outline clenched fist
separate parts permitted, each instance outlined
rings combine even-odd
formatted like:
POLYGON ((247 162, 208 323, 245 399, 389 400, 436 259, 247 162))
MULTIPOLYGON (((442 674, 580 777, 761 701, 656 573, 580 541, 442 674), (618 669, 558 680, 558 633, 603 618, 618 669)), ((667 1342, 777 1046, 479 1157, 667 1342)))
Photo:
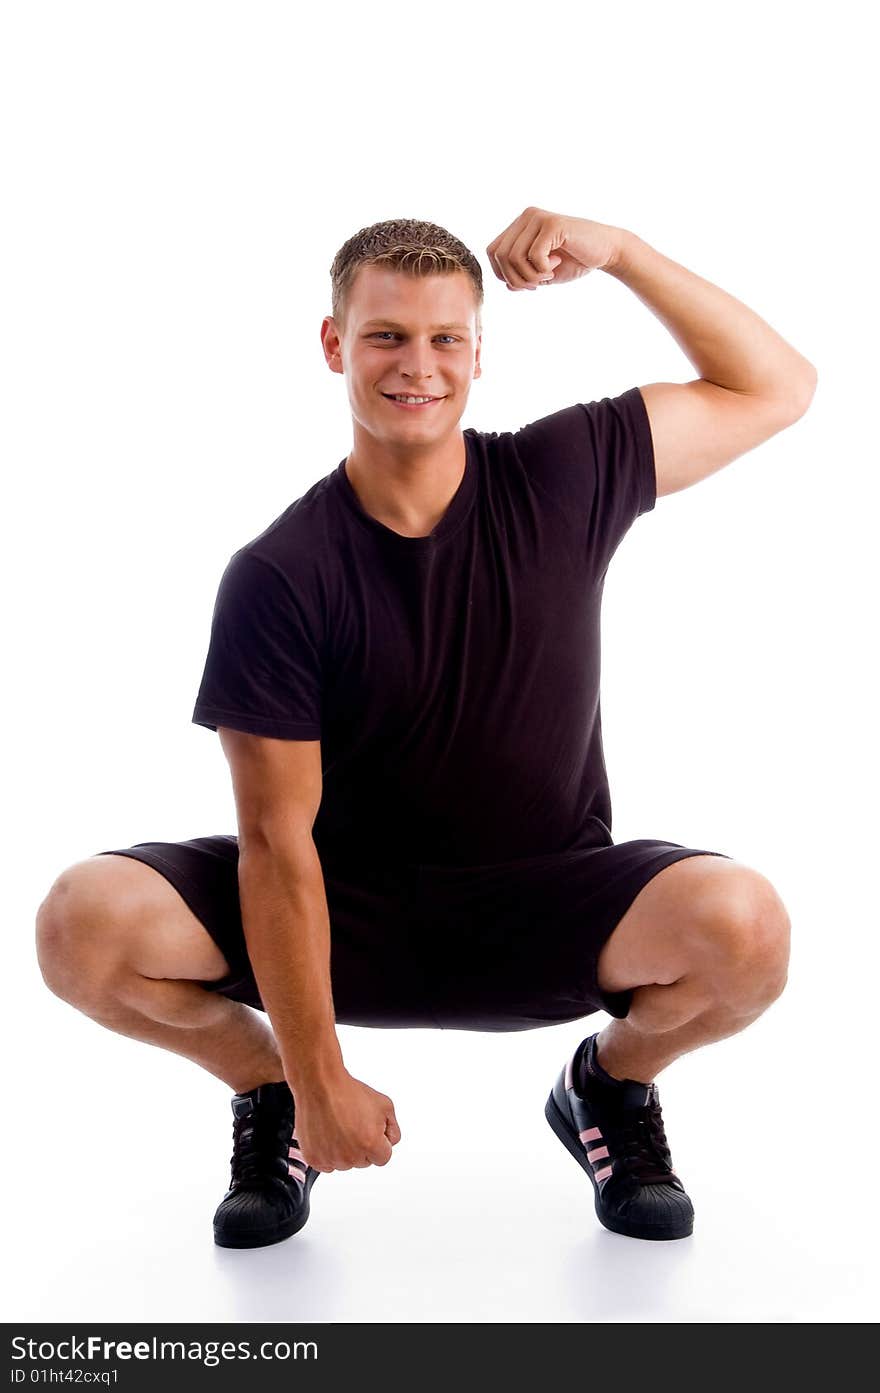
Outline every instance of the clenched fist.
POLYGON ((308 1165, 321 1172, 386 1165, 391 1158, 392 1148, 401 1138, 392 1099, 343 1071, 331 1082, 318 1087, 299 1088, 295 1094, 295 1132, 303 1157, 308 1165))
POLYGON ((620 229, 587 219, 567 216, 529 205, 486 249, 494 272, 511 290, 536 289, 539 285, 565 283, 586 275, 593 269, 608 269, 617 257, 621 233, 620 229))

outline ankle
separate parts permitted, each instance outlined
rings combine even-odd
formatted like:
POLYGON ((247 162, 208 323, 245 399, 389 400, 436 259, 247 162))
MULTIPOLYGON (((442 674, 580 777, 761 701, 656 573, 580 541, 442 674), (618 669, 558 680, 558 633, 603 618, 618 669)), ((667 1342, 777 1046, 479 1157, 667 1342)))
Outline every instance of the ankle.
POLYGON ((227 1085, 236 1093, 246 1093, 263 1084, 282 1082, 286 1081, 283 1065, 279 1059, 273 1061, 271 1059, 260 1064, 245 1066, 240 1064, 234 1068, 226 1078, 227 1085))
POLYGON ((626 1024, 619 1018, 596 1035, 594 1058, 600 1069, 616 1081, 632 1079, 645 1084, 652 1083, 659 1069, 643 1037, 629 1038, 626 1031, 620 1028, 626 1024))

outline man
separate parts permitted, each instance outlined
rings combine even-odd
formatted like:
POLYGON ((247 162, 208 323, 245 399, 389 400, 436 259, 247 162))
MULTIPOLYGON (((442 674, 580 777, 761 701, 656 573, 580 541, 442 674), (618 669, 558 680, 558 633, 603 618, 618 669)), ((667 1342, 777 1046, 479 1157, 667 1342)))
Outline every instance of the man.
POLYGON ((387 1163, 401 1135, 391 1098, 346 1071, 335 1024, 518 1031, 609 1012, 611 1024, 580 1042, 556 1080, 544 1109, 552 1129, 590 1177, 599 1221, 624 1236, 666 1240, 691 1233, 694 1213, 666 1142, 655 1076, 684 1053, 742 1030, 779 996, 787 976, 789 917, 766 877, 725 854, 647 838, 615 845, 602 749, 599 698, 599 613, 606 567, 629 526, 661 496, 690 486, 800 418, 814 393, 816 370, 750 309, 622 229, 529 207, 486 248, 495 274, 513 291, 557 286, 599 269, 628 285, 674 334, 701 376, 685 384, 656 384, 557 411, 512 433, 459 429, 472 381, 480 375, 482 280, 479 263, 457 238, 433 224, 398 219, 361 230, 341 248, 332 265, 333 306, 320 331, 328 367, 346 378, 355 439, 352 452, 231 558, 220 584, 194 722, 218 731, 234 785, 239 833, 103 851, 61 872, 38 912, 37 953, 47 986, 107 1028, 185 1055, 234 1089, 232 1182, 214 1217, 215 1242, 241 1248, 280 1241, 304 1225, 317 1173, 387 1163))

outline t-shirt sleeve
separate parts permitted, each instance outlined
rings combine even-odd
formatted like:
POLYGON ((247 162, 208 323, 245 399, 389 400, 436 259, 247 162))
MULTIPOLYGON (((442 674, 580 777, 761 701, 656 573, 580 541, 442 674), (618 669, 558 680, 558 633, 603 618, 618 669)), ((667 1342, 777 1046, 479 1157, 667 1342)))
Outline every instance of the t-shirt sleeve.
POLYGON ((322 664, 318 617, 288 576, 273 563, 243 549, 233 555, 222 576, 213 613, 208 651, 192 721, 215 731, 221 725, 254 734, 285 739, 319 739, 321 730, 322 664))
POLYGON ((636 518, 656 505, 656 483, 653 444, 647 410, 639 388, 634 386, 620 396, 572 405, 526 425, 514 433, 513 440, 519 458, 533 485, 554 504, 557 517, 566 517, 586 538, 591 565, 602 575, 616 549, 636 518))

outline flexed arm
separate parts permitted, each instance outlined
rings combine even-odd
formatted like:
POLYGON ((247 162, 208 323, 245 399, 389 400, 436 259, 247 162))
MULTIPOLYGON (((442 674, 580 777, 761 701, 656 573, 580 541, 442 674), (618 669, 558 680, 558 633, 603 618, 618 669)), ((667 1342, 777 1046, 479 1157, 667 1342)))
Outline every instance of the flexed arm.
POLYGON ((814 366, 756 313, 738 299, 669 258, 630 231, 582 218, 568 217, 530 206, 486 248, 495 274, 513 290, 534 289, 578 279, 599 268, 627 285, 660 319, 701 374, 697 380, 685 383, 654 383, 640 388, 652 428, 658 496, 685 488, 712 473, 799 419, 810 405, 818 377, 814 366))

